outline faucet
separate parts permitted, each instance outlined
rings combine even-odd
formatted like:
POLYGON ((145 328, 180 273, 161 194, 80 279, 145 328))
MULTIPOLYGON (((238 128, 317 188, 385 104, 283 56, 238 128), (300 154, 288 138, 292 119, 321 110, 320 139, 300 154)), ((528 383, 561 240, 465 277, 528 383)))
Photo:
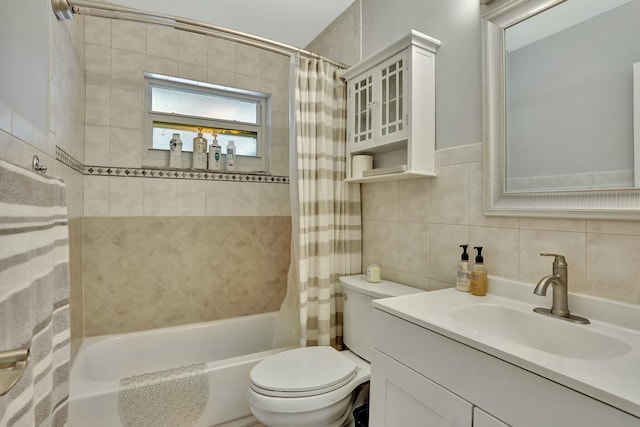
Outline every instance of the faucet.
POLYGON ((591 323, 587 319, 579 316, 571 315, 568 306, 568 267, 565 257, 561 255, 548 253, 541 253, 540 256, 553 256, 554 258, 552 274, 545 276, 539 281, 534 290, 534 294, 542 296, 546 295, 548 287, 551 285, 553 289, 553 297, 551 309, 539 307, 534 308, 534 312, 578 323, 586 324, 591 323))

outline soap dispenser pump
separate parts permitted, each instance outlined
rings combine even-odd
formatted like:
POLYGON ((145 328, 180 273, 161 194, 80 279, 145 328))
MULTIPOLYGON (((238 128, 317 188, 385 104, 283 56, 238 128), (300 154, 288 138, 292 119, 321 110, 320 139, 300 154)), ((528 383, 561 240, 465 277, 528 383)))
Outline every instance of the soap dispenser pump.
POLYGON ((484 264, 484 260, 482 254, 482 246, 473 247, 478 252, 475 258, 475 262, 472 269, 471 276, 470 291, 472 295, 479 296, 485 296, 487 292, 487 269, 484 264))
POLYGON ((456 290, 463 292, 470 292, 470 281, 469 256, 467 252, 468 245, 464 244, 465 245, 458 245, 463 249, 463 253, 461 255, 461 260, 458 262, 458 266, 456 282, 456 290))

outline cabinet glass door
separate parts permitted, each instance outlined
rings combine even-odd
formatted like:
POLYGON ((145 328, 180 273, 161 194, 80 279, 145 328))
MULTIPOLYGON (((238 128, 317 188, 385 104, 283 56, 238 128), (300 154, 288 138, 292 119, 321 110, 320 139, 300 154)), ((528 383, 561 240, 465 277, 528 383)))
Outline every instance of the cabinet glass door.
POLYGON ((353 109, 354 113, 352 126, 353 132, 351 143, 356 146, 360 146, 373 140, 373 117, 372 113, 373 99, 373 76, 369 75, 362 78, 358 78, 353 85, 353 109))
POLYGON ((399 55, 383 65, 380 70, 381 86, 380 125, 380 135, 382 138, 391 137, 397 137, 398 133, 406 132, 406 124, 404 107, 406 59, 404 55, 399 55))

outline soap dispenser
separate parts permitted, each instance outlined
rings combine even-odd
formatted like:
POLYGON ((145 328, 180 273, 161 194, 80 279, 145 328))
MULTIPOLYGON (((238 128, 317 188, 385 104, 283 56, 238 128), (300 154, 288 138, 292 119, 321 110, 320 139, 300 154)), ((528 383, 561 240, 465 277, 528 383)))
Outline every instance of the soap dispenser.
POLYGON ((469 256, 467 252, 468 245, 464 245, 459 245, 463 250, 460 261, 458 262, 458 266, 456 282, 456 290, 464 292, 470 292, 470 283, 469 256))
POLYGON ((483 248, 482 246, 473 247, 478 252, 475 258, 475 262, 472 269, 471 276, 470 291, 472 295, 479 296, 485 296, 487 292, 487 269, 484 263, 483 257, 481 253, 483 248))

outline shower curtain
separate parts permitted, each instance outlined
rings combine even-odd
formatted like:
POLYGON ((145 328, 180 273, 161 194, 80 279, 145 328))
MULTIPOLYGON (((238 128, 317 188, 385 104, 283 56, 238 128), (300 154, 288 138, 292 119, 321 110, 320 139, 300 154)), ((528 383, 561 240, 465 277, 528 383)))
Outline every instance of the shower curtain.
POLYGON ((0 397, 0 426, 58 427, 66 425, 69 388, 70 330, 69 319, 68 225, 64 182, 58 179, 41 175, 0 160, 0 352, 30 346, 30 359, 22 377, 6 395, 0 397))
POLYGON ((321 60, 296 57, 295 78, 295 143, 293 152, 295 167, 290 171, 292 178, 292 220, 294 240, 292 255, 292 276, 298 288, 300 324, 300 346, 329 345, 342 350, 342 290, 339 280, 340 276, 359 273, 361 269, 361 217, 359 184, 345 184, 346 170, 346 86, 340 77, 340 69, 321 60))

